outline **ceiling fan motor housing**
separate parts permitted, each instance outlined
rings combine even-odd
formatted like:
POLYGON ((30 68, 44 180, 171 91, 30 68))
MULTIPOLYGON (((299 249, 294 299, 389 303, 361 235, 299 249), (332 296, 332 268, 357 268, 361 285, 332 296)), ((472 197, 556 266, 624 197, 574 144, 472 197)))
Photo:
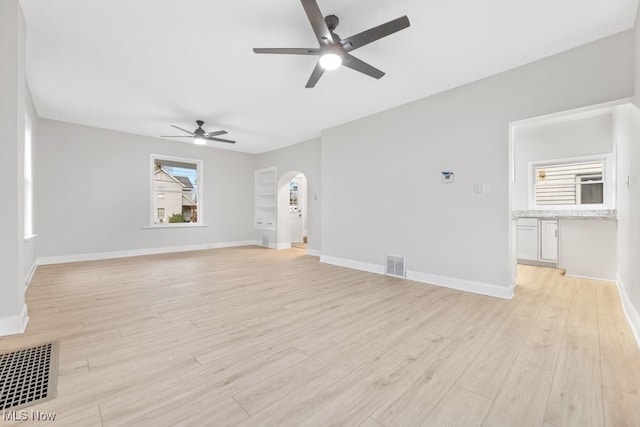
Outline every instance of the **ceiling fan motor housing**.
POLYGON ((327 25, 328 29, 332 32, 336 29, 339 24, 339 18, 335 15, 331 14, 333 15, 329 15, 324 18, 325 22, 327 25))

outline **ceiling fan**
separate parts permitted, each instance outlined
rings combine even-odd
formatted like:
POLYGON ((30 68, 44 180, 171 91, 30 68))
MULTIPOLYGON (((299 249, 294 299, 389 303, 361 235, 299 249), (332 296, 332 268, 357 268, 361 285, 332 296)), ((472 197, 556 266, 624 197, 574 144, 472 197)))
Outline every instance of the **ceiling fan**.
POLYGON ((190 135, 188 135, 160 136, 167 138, 183 138, 181 137, 193 138, 193 141, 195 144, 202 145, 206 144, 206 141, 215 141, 228 143, 235 144, 235 141, 219 138, 216 137, 227 133, 228 132, 223 130, 212 132, 206 132, 202 129, 202 125, 205 123, 201 120, 196 120, 197 126, 199 127, 192 132, 178 126, 174 125, 169 125, 172 127, 182 131, 190 135))
POLYGON ((342 40, 334 31, 338 25, 339 21, 338 17, 334 15, 323 17, 316 0, 300 0, 319 43, 319 48, 253 48, 254 52, 260 54, 282 54, 305 55, 319 55, 319 60, 307 83, 305 88, 313 88, 326 70, 333 70, 338 68, 342 65, 375 78, 379 79, 386 73, 349 54, 352 51, 410 26, 410 22, 406 15, 342 40))

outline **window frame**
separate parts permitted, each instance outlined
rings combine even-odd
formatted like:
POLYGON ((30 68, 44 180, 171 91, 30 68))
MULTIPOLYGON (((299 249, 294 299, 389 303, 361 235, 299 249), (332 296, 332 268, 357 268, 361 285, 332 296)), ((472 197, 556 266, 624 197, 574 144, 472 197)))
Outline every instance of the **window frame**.
MULTIPOLYGON (((606 210, 615 208, 615 172, 611 153, 585 156, 544 160, 532 161, 528 163, 528 198, 529 208, 533 210, 606 210), (569 205, 565 204, 551 205, 547 204, 541 205, 536 204, 536 182, 535 169, 541 166, 554 166, 559 165, 589 162, 602 162, 603 169, 602 173, 603 195, 603 204, 581 204, 569 205)), ((576 186, 581 185, 576 182, 576 186)))
POLYGON ((34 228, 34 193, 33 170, 33 122, 29 114, 25 112, 25 124, 24 147, 23 153, 24 157, 23 162, 23 186, 23 210, 23 231, 24 239, 28 240, 36 236, 34 228))
MULTIPOLYGON (((204 162, 200 159, 186 158, 169 155, 151 153, 149 157, 149 187, 148 192, 149 196, 148 217, 148 225, 143 228, 185 228, 204 227, 208 226, 204 222, 205 215, 204 204, 204 162), (189 222, 183 223, 156 223, 157 215, 157 211, 154 205, 155 197, 154 182, 155 160, 161 160, 192 164, 196 165, 197 186, 196 193, 196 198, 198 222, 194 223, 189 222)), ((163 193, 168 193, 165 188, 163 193)))

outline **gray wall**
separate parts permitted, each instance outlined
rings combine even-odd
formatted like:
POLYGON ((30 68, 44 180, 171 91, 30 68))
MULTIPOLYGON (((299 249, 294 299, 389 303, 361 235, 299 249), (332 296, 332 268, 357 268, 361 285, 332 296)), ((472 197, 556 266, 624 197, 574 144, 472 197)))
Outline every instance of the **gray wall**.
POLYGON ((322 135, 322 253, 333 257, 371 265, 382 265, 385 253, 405 255, 411 270, 454 280, 479 282, 505 289, 512 285, 509 266, 510 214, 508 191, 508 128, 510 122, 627 97, 633 95, 633 31, 627 31, 474 83, 324 131, 322 135), (440 182, 440 171, 455 171, 455 182, 447 185, 440 182), (486 182, 492 186, 490 194, 474 194, 473 185, 486 182))
POLYGON ((38 175, 36 216, 38 227, 38 257, 61 257, 97 253, 131 251, 160 248, 177 248, 196 245, 253 241, 253 172, 255 161, 252 155, 100 129, 56 121, 41 119, 39 123, 39 140, 37 153, 38 175), (150 153, 204 160, 204 223, 208 227, 188 228, 146 229, 149 223, 150 153))
POLYGON ((528 164, 533 161, 550 160, 599 154, 611 154, 613 149, 613 137, 612 116, 610 113, 602 115, 550 125, 545 125, 516 130, 514 140, 515 162, 516 179, 512 188, 512 209, 517 210, 524 210, 529 209, 529 195, 530 177, 528 164))
MULTIPOLYGON (((307 205, 308 217, 308 249, 312 252, 321 250, 321 207, 322 201, 320 197, 321 191, 321 146, 320 139, 315 139, 274 151, 257 155, 256 160, 256 169, 274 166, 277 168, 278 179, 288 172, 296 171, 304 173, 307 178, 308 190, 308 200, 307 205)), ((276 232, 263 230, 255 230, 255 239, 261 243, 263 236, 268 236, 271 243, 277 241, 276 232)))
POLYGON ((24 303, 25 271, 24 265, 30 263, 25 254, 23 219, 24 213, 23 181, 24 149, 24 117, 26 97, 25 62, 25 24, 18 0, 3 0, 0 4, 0 87, 0 181, 3 187, 2 201, 0 207, 3 213, 3 219, 0 223, 0 271, 2 275, 0 282, 0 335, 21 332, 26 323, 26 307, 24 303))

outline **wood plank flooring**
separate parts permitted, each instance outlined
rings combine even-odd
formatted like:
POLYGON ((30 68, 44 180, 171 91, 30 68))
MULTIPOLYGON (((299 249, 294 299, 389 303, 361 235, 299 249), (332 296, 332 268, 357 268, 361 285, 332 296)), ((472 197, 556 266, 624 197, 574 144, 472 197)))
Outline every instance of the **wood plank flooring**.
MULTIPOLYGON (((256 247, 242 247, 39 267, 26 295, 31 320, 25 335, 0 338, 0 353, 56 339, 60 341, 58 398, 25 409, 57 414, 53 425, 76 426, 513 426, 640 426, 640 353, 622 312, 616 287, 610 283, 563 277, 559 270, 519 265, 516 297, 508 301, 322 264, 299 249, 275 251, 256 247)), ((33 420, 14 425, 47 425, 33 420)))

